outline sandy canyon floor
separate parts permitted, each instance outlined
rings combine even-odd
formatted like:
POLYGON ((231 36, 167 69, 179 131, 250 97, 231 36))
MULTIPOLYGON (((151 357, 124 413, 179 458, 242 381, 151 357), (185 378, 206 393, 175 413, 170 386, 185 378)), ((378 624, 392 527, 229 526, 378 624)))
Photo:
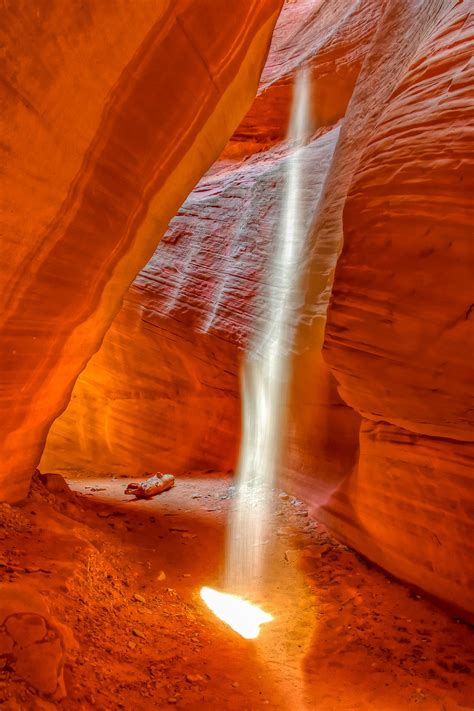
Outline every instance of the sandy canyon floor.
POLYGON ((175 488, 146 502, 124 497, 125 479, 69 480, 72 493, 52 494, 36 485, 29 500, 21 507, 0 506, 0 580, 40 591, 47 600, 52 615, 67 627, 65 676, 67 697, 52 701, 21 680, 4 656, 0 679, 0 708, 4 711, 87 710, 205 709, 251 711, 266 708, 284 711, 406 711, 451 711, 474 708, 474 657, 472 629, 418 594, 389 578, 332 538, 322 525, 310 519, 302 503, 275 491, 274 538, 269 542, 261 598, 255 601, 275 616, 256 641, 244 641, 210 613, 199 598, 200 586, 219 587, 224 566, 226 521, 235 503, 231 477, 212 473, 194 473, 178 479, 175 488))

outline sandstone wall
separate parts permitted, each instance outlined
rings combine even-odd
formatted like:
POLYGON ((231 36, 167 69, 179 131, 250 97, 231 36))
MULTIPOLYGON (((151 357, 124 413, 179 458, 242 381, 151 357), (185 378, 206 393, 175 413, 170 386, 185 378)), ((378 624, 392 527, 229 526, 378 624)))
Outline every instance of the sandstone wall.
MULTIPOLYGON (((472 531, 473 520, 472 471, 474 448, 474 353, 473 290, 474 165, 470 128, 474 119, 473 82, 474 16, 470 2, 423 4, 416 19, 421 29, 408 45, 410 51, 376 121, 366 136, 366 144, 353 175, 343 213, 344 248, 338 262, 327 325, 324 352, 345 401, 364 417, 360 437, 360 456, 358 467, 329 502, 327 520, 339 532, 374 560, 401 577, 409 579, 433 593, 472 611, 472 586, 474 578, 472 531)), ((392 3, 392 16, 403 28, 412 18, 396 14, 398 3, 392 3)))
POLYGON ((123 472, 134 474, 151 469, 230 468, 235 460, 239 433, 238 374, 241 354, 264 314, 262 281, 278 223, 280 192, 287 158, 284 140, 295 71, 305 63, 311 67, 315 129, 305 153, 308 169, 302 205, 310 231, 310 254, 294 349, 287 447, 283 484, 306 500, 336 534, 391 572, 472 613, 472 473, 473 443, 472 298, 472 147, 467 129, 472 121, 472 8, 468 1, 430 0, 344 3, 302 0, 286 4, 277 26, 257 98, 218 161, 188 198, 152 259, 133 284, 101 349, 78 381, 69 407, 52 427, 42 465, 46 469, 90 473, 123 472), (326 313, 334 279, 334 287, 327 325, 326 313))
POLYGON ((32 472, 39 461, 49 426, 68 402, 75 379, 96 350, 119 308, 124 292, 152 254, 169 221, 193 186, 218 155, 254 98, 281 0, 238 0, 229 14, 227 0, 154 0, 109 2, 37 0, 30 2, 2 3, 0 22, 2 45, 2 216, 0 320, 1 363, 0 428, 1 455, 0 490, 2 498, 17 500, 26 494, 32 472))
MULTIPOLYGON (((354 4, 352 11, 332 0, 325 3, 312 1, 285 5, 277 25, 257 98, 220 158, 185 202, 153 256, 127 293, 122 310, 110 329, 101 348, 77 382, 68 410, 52 426, 41 465, 42 469, 83 474, 127 473, 133 475, 164 468, 177 473, 196 468, 230 469, 235 465, 240 433, 239 372, 241 355, 248 341, 266 318, 264 286, 266 264, 279 230, 281 197, 287 162, 287 147, 284 142, 294 74, 305 62, 310 68, 314 96, 319 83, 331 76, 355 76, 359 70, 382 6, 371 0, 354 4), (258 122, 261 130, 258 136, 252 127, 258 122), (283 89, 284 100, 274 101, 283 89)), ((316 114, 313 137, 305 151, 305 184, 300 209, 308 226, 314 214, 339 133, 338 126, 322 126, 316 114)), ((327 427, 324 448, 328 458, 338 461, 337 470, 343 475, 356 450, 359 417, 342 404, 332 379, 330 396, 334 414, 345 432, 346 445, 333 456, 331 443, 341 442, 341 434, 327 427)), ((318 418, 321 432, 327 421, 325 405, 328 395, 325 381, 309 393, 305 407, 312 422, 318 418)), ((337 252, 332 247, 318 265, 317 270, 325 274, 334 267, 337 252)), ((338 104, 348 103, 351 91, 341 92, 337 83, 338 104)), ((320 378, 320 369, 311 361, 312 377, 320 378)), ((335 123, 341 118, 341 111, 335 113, 335 123)))

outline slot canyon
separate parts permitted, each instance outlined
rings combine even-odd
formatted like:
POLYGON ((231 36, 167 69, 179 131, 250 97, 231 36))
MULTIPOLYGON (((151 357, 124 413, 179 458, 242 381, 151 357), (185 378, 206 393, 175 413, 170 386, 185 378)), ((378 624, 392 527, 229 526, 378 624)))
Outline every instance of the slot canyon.
POLYGON ((473 711, 474 699, 474 1, 470 0, 5 0, 0 3, 1 72, 0 407, 0 711, 135 711, 174 708, 201 711, 473 711))

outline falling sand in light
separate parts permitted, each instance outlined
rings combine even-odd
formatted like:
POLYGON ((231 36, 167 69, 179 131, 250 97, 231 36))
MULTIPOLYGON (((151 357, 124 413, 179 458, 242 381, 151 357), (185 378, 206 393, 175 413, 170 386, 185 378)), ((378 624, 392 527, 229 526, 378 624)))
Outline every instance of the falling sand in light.
MULTIPOLYGON (((288 135, 289 156, 286 161, 280 227, 267 274, 266 312, 262 316, 263 325, 251 344, 244 364, 242 381, 243 431, 237 478, 237 490, 235 508, 231 515, 227 551, 225 588, 234 592, 245 593, 256 590, 261 576, 271 508, 271 491, 275 484, 285 423, 285 413, 289 370, 289 360, 295 325, 295 312, 300 299, 300 277, 306 233, 301 204, 303 173, 303 149, 310 135, 310 78, 307 69, 302 69, 296 78, 291 118, 288 135)), ((244 637, 253 638, 258 636, 260 623, 272 620, 271 616, 241 598, 203 588, 200 595, 213 612, 244 637)))
POLYGON ((303 149, 310 134, 310 78, 307 70, 303 69, 297 74, 288 137, 289 156, 286 163, 280 226, 268 272, 267 310, 263 316, 264 326, 251 343, 243 371, 242 395, 243 407, 243 432, 237 478, 237 496, 235 510, 231 517, 227 556, 226 587, 233 590, 249 590, 256 586, 261 573, 269 517, 271 513, 271 489, 275 486, 284 428, 290 354, 295 324, 295 314, 300 294, 300 277, 306 233, 301 202, 303 175, 303 149))

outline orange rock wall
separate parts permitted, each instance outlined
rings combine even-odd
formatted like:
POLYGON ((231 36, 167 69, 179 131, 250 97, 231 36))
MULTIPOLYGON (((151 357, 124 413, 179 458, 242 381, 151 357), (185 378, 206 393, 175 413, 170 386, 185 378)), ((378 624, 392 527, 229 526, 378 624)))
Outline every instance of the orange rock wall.
MULTIPOLYGON (((323 77, 332 75, 351 76, 359 71, 381 4, 369 0, 349 12, 337 2, 308 2, 285 5, 277 25, 257 98, 219 160, 185 202, 153 256, 127 293, 121 312, 110 329, 98 354, 93 358, 76 385, 69 408, 52 426, 41 465, 44 470, 81 473, 125 473, 135 475, 161 468, 177 473, 196 468, 230 469, 235 465, 240 433, 239 371, 242 350, 266 317, 263 288, 265 267, 280 225, 280 204, 287 161, 287 148, 284 139, 295 71, 305 62, 310 66, 313 91, 323 77), (254 140, 247 140, 250 122, 259 120, 262 131, 254 140), (274 96, 284 87, 284 104, 275 103, 274 96), (357 45, 353 30, 362 25, 364 29, 357 45), (234 160, 245 154, 246 160, 234 160)), ((320 126, 316 119, 314 137, 305 150, 306 177, 301 209, 308 225, 318 202, 340 129, 320 126)), ((338 449, 339 469, 343 473, 354 456, 359 418, 342 404, 332 380, 331 400, 347 431, 347 451, 338 449)), ((326 390, 320 387, 310 399, 311 415, 326 424, 326 390)), ((317 267, 325 272, 335 266, 334 250, 317 267)), ((331 428, 324 445, 328 458, 334 440, 331 428)), ((349 102, 350 90, 343 100, 349 102)))
POLYGON ((1 459, 0 488, 2 498, 17 500, 26 494, 32 473, 39 460, 50 424, 67 404, 75 380, 99 345, 119 308, 123 294, 141 267, 147 262, 168 223, 194 184, 218 155, 254 97, 281 0, 237 0, 230 14, 225 0, 149 0, 108 3, 37 0, 33 3, 2 3, 0 23, 2 44, 2 167, 3 171, 0 314, 1 369, 0 426, 1 459))
MULTIPOLYGON (((474 160, 469 128, 474 120, 473 81, 474 16, 470 2, 427 3, 416 19, 420 30, 407 45, 410 50, 375 125, 371 128, 351 182, 343 213, 344 247, 338 263, 326 330, 324 356, 338 382, 342 398, 365 418, 361 427, 359 464, 329 502, 327 519, 333 528, 382 566, 465 609, 473 610, 471 592, 474 580, 472 533, 472 469, 474 450, 474 327, 472 280, 474 272, 473 228, 474 160)), ((406 26, 414 19, 405 13, 397 16, 397 3, 392 3, 392 17, 406 26)))
POLYGON ((472 10, 468 1, 433 0, 339 3, 328 0, 301 0, 284 5, 256 100, 221 156, 184 204, 153 257, 127 293, 122 310, 76 386, 70 406, 51 430, 42 466, 60 471, 139 473, 148 469, 227 468, 234 462, 239 434, 238 373, 241 353, 264 313, 261 284, 279 216, 279 199, 286 157, 284 139, 295 70, 307 62, 311 69, 315 131, 305 151, 308 169, 302 206, 310 229, 310 256, 305 273, 305 298, 298 315, 283 484, 309 502, 314 512, 342 538, 387 570, 472 614, 472 412, 472 272, 472 150, 467 131, 472 118, 472 10), (334 280, 334 288, 327 324, 325 319, 334 280))
POLYGON ((340 383, 340 392, 347 403, 370 419, 383 419, 416 432, 462 440, 474 440, 474 313, 472 283, 473 270, 474 182, 470 130, 474 117, 472 56, 474 28, 465 3, 460 4, 429 29, 383 111, 360 160, 344 209, 344 249, 339 262, 326 335, 326 357, 340 383))
POLYGON ((238 157, 246 153, 258 151, 285 138, 291 105, 295 72, 304 64, 311 69, 312 89, 312 116, 315 127, 335 125, 344 115, 384 3, 369 0, 359 3, 342 3, 338 0, 299 0, 294 3, 285 5, 274 33, 272 48, 262 75, 258 95, 251 108, 224 150, 223 157, 238 157))
MULTIPOLYGON (((177 473, 196 468, 230 469, 235 465, 240 434, 239 369, 241 353, 252 330, 260 327, 263 307, 261 288, 266 258, 279 225, 279 202, 286 164, 286 151, 279 146, 203 179, 173 221, 150 263, 142 271, 127 294, 123 306, 100 349, 76 384, 69 407, 52 427, 41 466, 48 471, 140 474, 162 468, 177 473)), ((309 218, 339 132, 335 129, 316 139, 306 150, 309 180, 306 195, 309 218), (316 163, 321 172, 309 169, 316 163)))

